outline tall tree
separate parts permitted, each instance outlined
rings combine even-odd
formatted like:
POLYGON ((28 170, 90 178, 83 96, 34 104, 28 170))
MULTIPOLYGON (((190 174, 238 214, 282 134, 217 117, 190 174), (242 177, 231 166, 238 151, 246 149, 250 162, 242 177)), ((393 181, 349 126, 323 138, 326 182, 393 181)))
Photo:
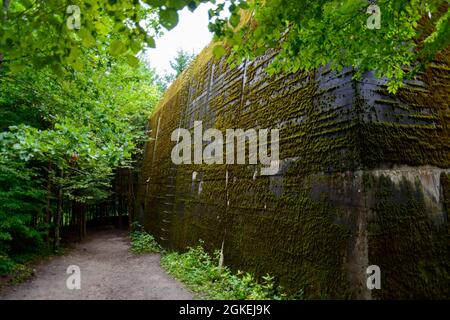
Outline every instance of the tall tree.
POLYGON ((179 48, 176 53, 175 57, 169 62, 172 70, 170 72, 166 72, 162 75, 158 75, 156 80, 162 91, 164 92, 168 87, 189 65, 193 61, 196 56, 196 53, 190 53, 186 51, 181 48, 179 48))
MULTIPOLYGON (((30 221, 36 221, 43 232, 41 236, 47 234, 51 223, 55 250, 59 245, 60 231, 64 210, 64 202, 72 201, 84 209, 83 205, 105 200, 111 193, 111 182, 115 168, 130 167, 133 163, 133 155, 139 153, 138 147, 145 139, 145 122, 159 98, 160 93, 153 82, 154 74, 144 67, 130 68, 125 58, 112 58, 108 55, 91 54, 80 57, 83 71, 67 71, 68 75, 61 78, 55 76, 49 66, 37 72, 31 67, 26 67, 19 73, 13 75, 0 72, 0 109, 3 116, 0 120, 0 156, 0 180, 9 180, 0 189, 0 199, 9 205, 0 205, 0 254, 10 252, 8 248, 13 247, 21 237, 16 230, 22 230, 23 235, 38 236, 30 226, 30 221), (19 169, 24 173, 18 176, 19 169), (54 208, 51 199, 55 199, 54 208)), ((84 234, 86 218, 84 210, 79 210, 80 229, 84 234)))
POLYGON ((172 69, 175 73, 175 77, 178 77, 189 65, 194 59, 196 55, 194 53, 190 53, 182 49, 178 49, 176 54, 172 61, 170 61, 170 65, 172 69))

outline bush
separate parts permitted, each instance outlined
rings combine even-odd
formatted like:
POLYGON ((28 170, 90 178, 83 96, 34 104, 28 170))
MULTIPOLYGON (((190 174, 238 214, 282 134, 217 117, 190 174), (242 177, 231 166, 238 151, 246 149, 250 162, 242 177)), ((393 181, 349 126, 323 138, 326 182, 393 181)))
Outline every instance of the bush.
POLYGON ((239 271, 236 275, 229 268, 225 267, 219 268, 219 262, 220 252, 216 251, 212 257, 204 251, 202 245, 191 248, 185 253, 180 253, 172 252, 165 255, 161 261, 163 267, 176 278, 184 283, 193 291, 208 299, 223 300, 267 300, 265 299, 278 300, 285 299, 286 295, 282 293, 282 288, 275 285, 274 278, 269 275, 264 276, 260 283, 255 277, 249 273, 243 273, 239 271))
POLYGON ((8 274, 12 271, 16 264, 13 260, 11 260, 8 256, 0 254, 0 275, 4 275, 8 274))
POLYGON ((13 284, 18 284, 23 282, 27 280, 32 277, 35 273, 35 269, 34 269, 27 265, 21 264, 16 264, 10 272, 11 278, 10 282, 13 284))
POLYGON ((154 253, 161 252, 162 250, 161 246, 157 243, 154 237, 150 234, 146 232, 142 231, 133 231, 130 236, 131 238, 131 246, 130 251, 136 254, 149 253, 154 253))
POLYGON ((25 163, 15 161, 8 158, 2 150, 4 147, 0 132, 0 274, 6 274, 10 273, 15 265, 22 263, 18 259, 18 255, 31 255, 39 253, 42 249, 43 245, 43 233, 37 230, 43 228, 43 224, 34 225, 33 221, 42 221, 45 191, 42 187, 42 182, 37 171, 35 169, 27 167, 25 163))

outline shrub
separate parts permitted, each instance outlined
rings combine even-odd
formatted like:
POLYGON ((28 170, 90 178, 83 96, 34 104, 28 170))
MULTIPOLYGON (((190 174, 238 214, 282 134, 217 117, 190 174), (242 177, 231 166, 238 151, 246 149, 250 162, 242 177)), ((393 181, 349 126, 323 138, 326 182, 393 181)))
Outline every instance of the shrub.
POLYGON ((13 260, 11 260, 8 256, 0 254, 0 275, 5 275, 11 272, 16 264, 13 260))
POLYGON ((161 247, 152 235, 146 232, 142 231, 133 231, 130 236, 131 238, 131 246, 130 251, 136 254, 149 253, 155 253, 163 251, 161 247))
POLYGON ((13 268, 10 273, 12 278, 11 278, 10 282, 13 284, 18 284, 23 282, 27 280, 32 277, 35 273, 35 269, 34 269, 27 265, 23 264, 18 264, 13 267, 13 268))
POLYGON ((219 263, 220 251, 215 251, 213 257, 205 252, 201 244, 190 249, 185 253, 172 252, 164 255, 161 261, 163 267, 176 278, 184 283, 193 291, 208 299, 225 300, 262 300, 269 299, 276 300, 285 299, 286 295, 282 293, 282 288, 276 285, 272 276, 269 275, 263 276, 260 283, 252 274, 242 272, 234 273, 227 267, 219 268, 219 263))

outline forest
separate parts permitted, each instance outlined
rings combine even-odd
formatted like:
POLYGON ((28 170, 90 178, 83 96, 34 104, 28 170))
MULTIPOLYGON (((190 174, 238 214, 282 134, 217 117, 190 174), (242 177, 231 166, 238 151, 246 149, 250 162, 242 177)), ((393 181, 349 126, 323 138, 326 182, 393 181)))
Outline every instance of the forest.
MULTIPOLYGON (((156 47, 158 38, 176 27, 179 22, 179 13, 185 9, 195 12, 199 6, 208 3, 214 7, 209 10, 209 30, 215 35, 211 48, 213 61, 225 60, 232 70, 271 51, 274 58, 265 70, 271 76, 313 71, 325 66, 336 72, 341 72, 351 65, 354 80, 373 70, 376 79, 388 79, 386 88, 392 96, 401 91, 407 81, 412 81, 422 74, 437 58, 449 62, 448 49, 450 42, 450 14, 448 1, 438 0, 382 0, 376 1, 354 0, 234 0, 226 1, 204 0, 75 0, 71 1, 3 0, 0 16, 0 275, 7 275, 39 256, 62 253, 61 240, 65 237, 82 240, 87 236, 89 224, 102 224, 113 221, 131 229, 139 213, 136 195, 146 144, 154 140, 155 127, 150 128, 148 121, 173 83, 197 58, 181 50, 172 63, 172 74, 158 74, 153 65, 142 58, 148 50, 156 47), (367 21, 380 18, 378 29, 372 29, 367 21), (381 13, 366 10, 375 3, 381 9, 381 13)), ((448 168, 444 161, 441 167, 448 168)))

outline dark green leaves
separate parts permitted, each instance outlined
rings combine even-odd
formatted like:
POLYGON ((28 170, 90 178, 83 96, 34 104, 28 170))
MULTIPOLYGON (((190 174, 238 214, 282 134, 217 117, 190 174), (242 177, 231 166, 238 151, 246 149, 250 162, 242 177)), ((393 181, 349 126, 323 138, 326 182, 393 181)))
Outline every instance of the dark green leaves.
POLYGON ((156 46, 155 40, 154 38, 150 36, 146 36, 145 40, 148 46, 148 47, 153 48, 157 47, 156 46))
POLYGON ((165 4, 166 0, 145 0, 147 1, 143 1, 153 7, 159 7, 165 4))
POLYGON ((162 26, 169 30, 173 29, 178 23, 178 19, 179 19, 177 11, 173 9, 163 9, 159 11, 159 20, 162 26))
POLYGON ((229 20, 231 25, 234 27, 237 27, 240 21, 241 17, 240 15, 236 13, 237 14, 232 14, 229 20))
POLYGON ((172 8, 176 10, 180 10, 184 8, 187 5, 187 1, 183 0, 168 0, 166 4, 168 6, 166 7, 172 8))

